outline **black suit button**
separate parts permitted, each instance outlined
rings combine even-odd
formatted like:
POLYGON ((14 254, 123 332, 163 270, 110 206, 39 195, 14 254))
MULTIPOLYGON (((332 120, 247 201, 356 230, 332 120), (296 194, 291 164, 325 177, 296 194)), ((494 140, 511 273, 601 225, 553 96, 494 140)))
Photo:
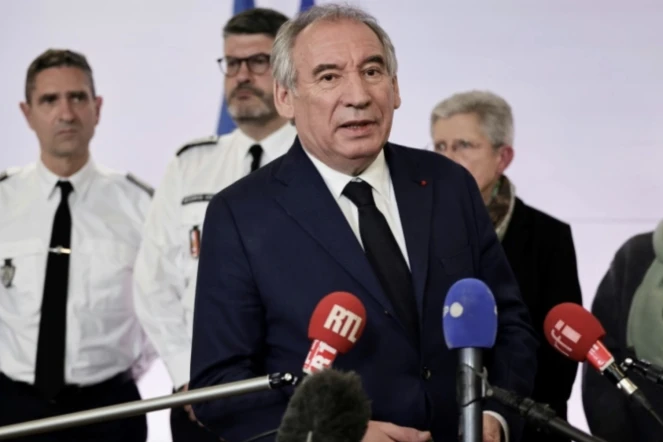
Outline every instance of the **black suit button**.
POLYGON ((423 380, 428 380, 430 379, 432 374, 430 370, 426 367, 423 367, 421 372, 421 376, 423 380))

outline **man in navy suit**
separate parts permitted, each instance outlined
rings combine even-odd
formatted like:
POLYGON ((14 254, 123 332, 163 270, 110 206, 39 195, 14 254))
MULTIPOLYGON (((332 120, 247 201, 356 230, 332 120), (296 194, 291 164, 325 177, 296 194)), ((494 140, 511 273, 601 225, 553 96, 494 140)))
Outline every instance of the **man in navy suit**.
MULTIPOLYGON (((485 281, 493 290, 500 314, 497 342, 485 359, 491 382, 527 397, 532 391, 537 343, 513 275, 493 229, 475 181, 465 169, 434 153, 399 146, 388 142, 394 111, 400 104, 394 48, 387 34, 370 15, 350 6, 318 5, 283 25, 275 41, 272 54, 276 106, 282 116, 294 120, 299 136, 287 154, 223 190, 210 202, 204 222, 195 305, 190 388, 210 386, 276 372, 300 372, 310 345, 307 335, 308 322, 318 301, 332 291, 347 291, 359 297, 367 311, 366 329, 353 350, 335 359, 335 368, 357 371, 372 402, 372 418, 363 441, 448 441, 457 440, 459 428, 455 388, 457 356, 446 348, 441 325, 443 299, 451 285, 461 278, 472 277, 485 281)), ((290 393, 281 389, 193 405, 198 421, 229 441, 238 442, 279 426, 290 393)), ((484 415, 484 442, 519 441, 522 425, 517 417, 487 400, 484 415)))

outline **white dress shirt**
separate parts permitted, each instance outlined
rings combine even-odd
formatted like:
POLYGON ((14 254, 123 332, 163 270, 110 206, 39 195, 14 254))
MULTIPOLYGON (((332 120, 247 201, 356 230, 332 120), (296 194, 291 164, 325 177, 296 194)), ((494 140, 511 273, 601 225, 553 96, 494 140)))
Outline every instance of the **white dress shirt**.
POLYGON ((249 150, 252 145, 260 144, 263 149, 260 165, 264 165, 285 153, 293 144, 296 134, 295 127, 288 123, 258 143, 238 129, 227 135, 199 140, 185 145, 170 163, 160 185, 157 190, 146 223, 144 238, 137 259, 134 280, 136 310, 145 330, 159 353, 172 379, 174 386, 178 388, 189 382, 194 301, 198 261, 196 250, 196 238, 201 238, 204 218, 208 203, 215 194, 249 173, 252 160, 249 150))
MULTIPOLYGON (((371 185, 376 206, 384 216, 409 267, 410 266, 405 239, 395 194, 383 149, 367 169, 356 177, 344 174, 331 168, 304 149, 323 179, 342 211, 361 245, 363 246, 360 234, 358 209, 351 200, 342 194, 345 187, 350 181, 363 181, 371 185)), ((492 411, 486 411, 485 413, 492 415, 502 424, 506 437, 507 442, 509 439, 508 424, 502 416, 492 411)))
MULTIPOLYGON (((140 242, 141 230, 150 200, 148 189, 126 175, 99 167, 90 160, 83 168, 68 179, 74 188, 68 200, 72 219, 72 233, 68 289, 66 330, 65 382, 84 386, 98 383, 131 368, 135 377, 140 376, 155 357, 134 313, 131 285, 133 266, 140 242)), ((59 178, 39 162, 9 171, 7 177, 0 182, 0 271, 3 275, 0 287, 0 371, 15 380, 33 384, 47 258, 55 212, 62 196, 56 185, 59 178)))
POLYGON ((359 242, 363 246, 360 234, 358 209, 353 202, 342 193, 348 183, 352 181, 364 181, 372 187, 376 206, 384 216, 408 265, 409 261, 405 239, 395 194, 383 150, 368 168, 357 177, 344 174, 331 168, 304 149, 327 185, 349 223, 359 242))

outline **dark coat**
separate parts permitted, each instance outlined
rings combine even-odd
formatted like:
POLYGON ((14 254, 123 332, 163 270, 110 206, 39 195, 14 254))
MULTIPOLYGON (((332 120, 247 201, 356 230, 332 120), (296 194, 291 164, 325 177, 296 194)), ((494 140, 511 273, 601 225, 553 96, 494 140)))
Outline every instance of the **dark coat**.
MULTIPOLYGON (((530 313, 531 322, 540 341, 537 357, 537 372, 532 399, 538 402, 549 404, 563 420, 567 418, 567 404, 577 372, 578 364, 565 357, 548 344, 543 334, 543 323, 548 312, 556 305, 565 302, 574 302, 582 305, 581 292, 577 270, 575 250, 571 230, 569 225, 525 204, 517 198, 509 226, 503 239, 502 244, 520 287, 521 293, 530 313)), ((535 428, 527 427, 521 442, 568 442, 568 439, 537 433, 535 428)))
MULTIPOLYGON (((634 357, 635 353, 627 345, 627 327, 631 304, 636 291, 655 257, 653 245, 653 232, 633 236, 617 252, 608 271, 601 282, 592 306, 592 312, 600 321, 606 332, 603 342, 613 355, 616 361, 620 362, 629 357, 634 357)), ((590 367, 584 367, 582 391, 583 403, 588 425, 592 433, 610 442, 663 442, 663 430, 644 409, 629 402, 625 395, 613 384, 590 367)), ((642 390, 658 415, 663 416, 663 388, 629 371, 628 376, 642 390)))

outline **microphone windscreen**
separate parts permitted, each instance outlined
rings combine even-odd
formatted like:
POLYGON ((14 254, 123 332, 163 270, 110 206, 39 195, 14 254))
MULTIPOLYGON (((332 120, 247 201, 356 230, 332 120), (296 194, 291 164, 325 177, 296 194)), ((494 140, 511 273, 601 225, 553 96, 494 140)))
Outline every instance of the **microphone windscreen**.
POLYGON ((313 313, 309 324, 308 335, 309 339, 322 341, 335 349, 341 354, 346 353, 354 346, 363 332, 366 321, 366 311, 361 301, 355 296, 346 292, 333 292, 323 298, 317 305, 313 313))
POLYGON ((575 303, 562 303, 552 308, 548 313, 544 321, 544 333, 549 344, 568 357, 577 362, 584 362, 590 350, 594 344, 605 336, 605 331, 601 324, 596 317, 580 305, 575 303))
POLYGON ((467 278, 458 281, 451 286, 446 297, 443 308, 442 323, 446 344, 449 349, 472 348, 492 348, 495 343, 497 331, 497 308, 493 294, 486 284, 477 279, 467 278))
POLYGON ((370 402, 363 389, 360 376, 354 372, 342 372, 332 369, 327 369, 315 373, 305 378, 296 389, 288 405, 277 434, 276 442, 361 442, 366 432, 371 415, 371 407, 370 402))

